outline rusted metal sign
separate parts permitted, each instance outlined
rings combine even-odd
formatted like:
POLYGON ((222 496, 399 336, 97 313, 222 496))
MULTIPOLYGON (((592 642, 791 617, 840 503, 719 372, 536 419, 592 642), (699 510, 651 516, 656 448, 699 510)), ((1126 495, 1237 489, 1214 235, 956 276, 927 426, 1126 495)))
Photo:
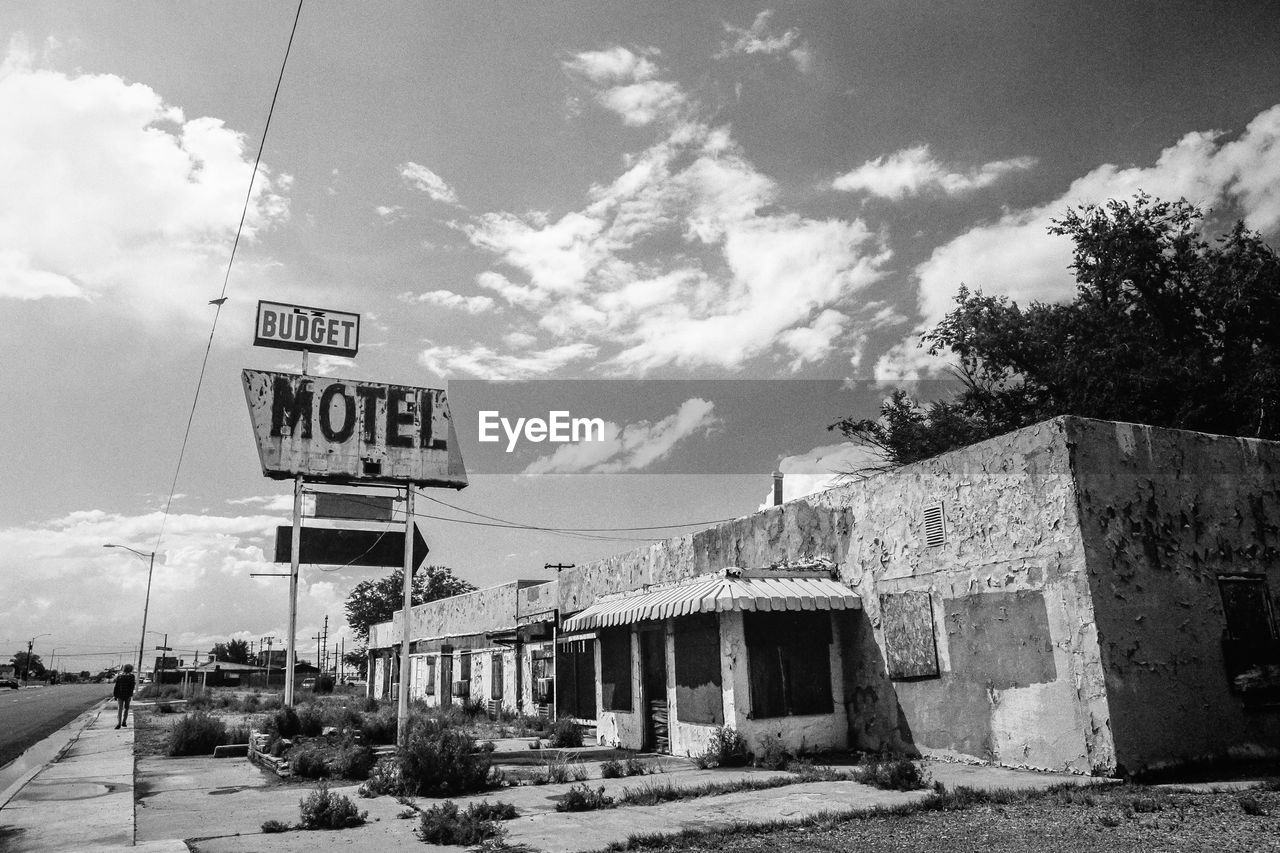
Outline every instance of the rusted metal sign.
POLYGON ((245 369, 242 378, 263 471, 267 477, 283 479, 300 475, 311 481, 338 482, 362 481, 462 489, 468 484, 445 393, 441 390, 245 369))
POLYGON ((355 357, 358 350, 360 319, 359 314, 263 301, 259 301, 258 306, 254 345, 351 357, 355 357))

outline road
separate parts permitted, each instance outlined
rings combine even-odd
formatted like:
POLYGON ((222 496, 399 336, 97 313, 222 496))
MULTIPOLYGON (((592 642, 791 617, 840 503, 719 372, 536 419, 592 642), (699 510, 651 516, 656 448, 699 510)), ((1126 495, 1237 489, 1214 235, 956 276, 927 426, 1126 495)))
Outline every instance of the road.
POLYGON ((68 723, 91 705, 110 696, 112 684, 65 684, 51 687, 41 687, 16 690, 0 689, 0 768, 12 761, 26 749, 68 723))

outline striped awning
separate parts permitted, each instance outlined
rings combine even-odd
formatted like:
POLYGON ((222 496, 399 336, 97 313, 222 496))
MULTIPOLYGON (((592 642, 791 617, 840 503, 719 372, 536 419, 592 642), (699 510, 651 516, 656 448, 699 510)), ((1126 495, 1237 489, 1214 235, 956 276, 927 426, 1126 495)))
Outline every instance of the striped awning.
POLYGON ((666 587, 636 591, 604 598, 562 623, 561 632, 570 632, 706 613, 735 611, 817 611, 858 609, 862 606, 858 595, 842 583, 825 577, 740 577, 728 575, 692 579, 666 587))

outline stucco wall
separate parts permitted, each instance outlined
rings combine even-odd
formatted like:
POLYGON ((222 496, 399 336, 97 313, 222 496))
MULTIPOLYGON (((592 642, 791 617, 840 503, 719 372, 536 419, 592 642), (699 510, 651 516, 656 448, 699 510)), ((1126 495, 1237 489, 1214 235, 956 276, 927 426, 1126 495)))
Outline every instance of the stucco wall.
POLYGON ((1280 444, 1106 422, 1073 419, 1067 422, 1079 485, 1079 503, 1118 760, 1123 769, 1133 773, 1181 761, 1280 749, 1280 708, 1246 708, 1244 698, 1230 691, 1221 647, 1225 621, 1217 579, 1218 573, 1265 572, 1275 608, 1280 606, 1280 444))
POLYGON ((603 594, 696 575, 728 566, 758 567, 809 556, 833 559, 843 580, 860 594, 864 610, 843 624, 842 678, 852 746, 870 750, 894 749, 977 758, 1017 766, 1108 772, 1114 765, 1105 691, 1089 594, 1064 422, 1055 420, 686 536, 563 572, 558 580, 561 616, 581 610, 603 594), (878 596, 907 591, 927 591, 931 601, 940 675, 912 681, 888 679, 878 596), (940 500, 946 509, 947 541, 938 547, 925 546, 923 509, 940 500))

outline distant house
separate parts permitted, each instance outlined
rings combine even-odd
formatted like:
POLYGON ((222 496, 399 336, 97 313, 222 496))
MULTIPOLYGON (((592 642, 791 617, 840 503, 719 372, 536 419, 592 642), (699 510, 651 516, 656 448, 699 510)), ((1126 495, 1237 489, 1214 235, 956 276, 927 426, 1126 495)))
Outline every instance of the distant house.
MULTIPOLYGON (((563 571, 551 584, 497 587, 413 608, 411 694, 457 702, 464 681, 470 701, 492 699, 495 654, 522 677, 514 704, 503 681, 502 705, 529 710, 528 689, 536 685, 561 714, 591 725, 599 743, 684 754, 700 753, 721 724, 737 728, 756 749, 773 739, 792 751, 837 748, 900 752, 1103 775, 1122 775, 1195 760, 1280 753, 1280 443, 1063 417, 668 541, 563 571), (551 594, 555 607, 527 626, 520 623, 520 593, 551 594), (541 653, 544 676, 529 677, 541 653), (519 633, 537 626, 551 637, 519 633)), ((372 691, 392 694, 402 613, 371 631, 372 691)))
POLYGON ((0 678, 16 678, 16 666, 11 663, 6 664, 0 664, 0 678))

